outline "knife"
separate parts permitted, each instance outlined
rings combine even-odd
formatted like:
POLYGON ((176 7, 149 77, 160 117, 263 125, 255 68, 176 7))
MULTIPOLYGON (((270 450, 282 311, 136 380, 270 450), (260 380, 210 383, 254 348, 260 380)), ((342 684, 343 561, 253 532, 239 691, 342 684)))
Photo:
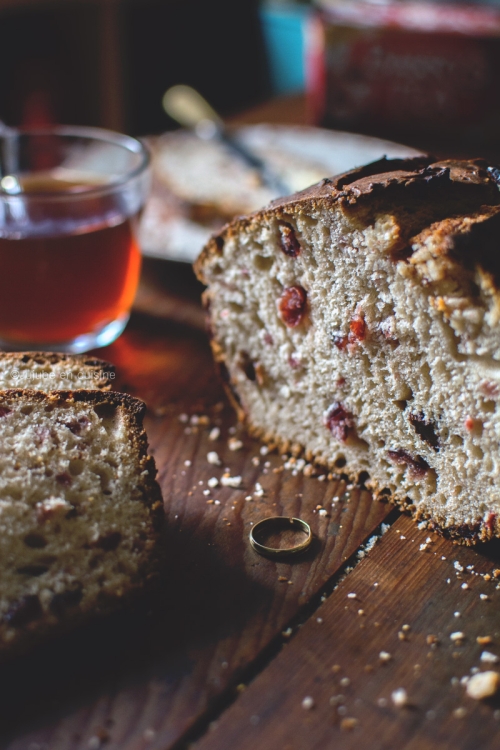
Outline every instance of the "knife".
POLYGON ((163 108, 168 115, 182 126, 193 129, 200 138, 207 140, 216 139, 225 145, 244 162, 258 173, 262 183, 275 193, 277 198, 293 192, 265 161, 259 157, 229 133, 220 117, 206 100, 192 87, 185 85, 176 85, 167 90, 162 99, 163 108))

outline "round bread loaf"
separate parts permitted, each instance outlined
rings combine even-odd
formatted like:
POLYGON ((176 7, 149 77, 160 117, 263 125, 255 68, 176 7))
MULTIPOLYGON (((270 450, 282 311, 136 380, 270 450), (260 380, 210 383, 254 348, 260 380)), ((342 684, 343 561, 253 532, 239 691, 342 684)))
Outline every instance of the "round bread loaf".
POLYGON ((213 351, 239 415, 263 439, 355 479, 369 475, 367 484, 377 496, 387 496, 445 533, 467 543, 500 535, 500 198, 498 172, 482 160, 434 162, 424 157, 407 160, 381 160, 275 202, 254 215, 235 219, 207 244, 195 266, 199 278, 209 286, 204 295, 210 322, 213 351))

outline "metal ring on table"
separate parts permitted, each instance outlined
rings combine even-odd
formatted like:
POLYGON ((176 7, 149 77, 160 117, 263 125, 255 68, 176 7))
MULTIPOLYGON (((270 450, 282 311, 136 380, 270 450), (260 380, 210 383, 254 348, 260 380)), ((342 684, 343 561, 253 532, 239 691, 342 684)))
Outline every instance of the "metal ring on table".
POLYGON ((304 552, 310 546, 312 539, 312 532, 310 526, 306 522, 301 519, 290 517, 277 516, 263 519, 253 526, 250 532, 249 538, 252 548, 259 554, 268 557, 276 558, 289 556, 304 552), (266 529, 269 532, 281 530, 289 531, 292 530, 302 531, 306 536, 305 540, 296 546, 289 548, 276 548, 266 546, 260 543, 256 537, 256 533, 261 532, 266 529))

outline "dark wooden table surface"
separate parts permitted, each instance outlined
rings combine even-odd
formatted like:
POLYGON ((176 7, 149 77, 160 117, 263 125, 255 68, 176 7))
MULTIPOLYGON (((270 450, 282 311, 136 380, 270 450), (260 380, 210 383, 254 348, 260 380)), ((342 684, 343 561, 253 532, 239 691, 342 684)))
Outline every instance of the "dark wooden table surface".
POLYGON ((306 477, 276 453, 267 453, 237 425, 213 368, 199 301, 200 288, 189 267, 147 260, 136 310, 124 335, 101 354, 116 363, 120 387, 147 401, 146 427, 159 472, 167 519, 164 542, 167 552, 162 589, 150 603, 73 633, 3 667, 0 673, 0 748, 12 750, 178 750, 193 746, 197 750, 488 750, 500 748, 500 702, 495 698, 479 702, 467 697, 464 679, 477 669, 498 669, 493 660, 500 651, 500 555, 496 544, 467 550, 426 531, 386 504, 374 502, 368 492, 323 475, 306 477), (292 563, 271 561, 254 554, 247 541, 251 525, 270 515, 299 516, 311 524, 315 540, 309 552, 292 563), (242 478, 240 487, 208 487, 208 480, 227 471, 242 478), (406 690, 405 706, 395 703, 393 693, 406 690), (207 462, 208 451, 217 451, 221 466, 207 462), (242 448, 230 451, 229 438, 241 439, 242 448), (482 652, 490 651, 490 662, 481 661, 482 652))
POLYGON ((162 589, 148 607, 116 616, 72 634, 2 668, 0 679, 1 747, 11 750, 76 750, 104 747, 114 750, 171 750, 192 745, 200 750, 303 750, 341 748, 462 750, 500 747, 500 705, 495 699, 479 703, 467 697, 461 679, 475 668, 489 667, 479 659, 484 650, 500 654, 500 593, 494 572, 500 560, 496 546, 462 549, 416 526, 412 520, 338 479, 303 476, 276 454, 262 455, 261 445, 238 427, 215 374, 197 303, 199 288, 188 267, 146 262, 140 307, 157 311, 156 316, 136 312, 125 334, 102 354, 116 363, 121 387, 147 401, 146 425, 159 472, 167 517, 165 579, 162 589), (253 553, 247 542, 251 524, 268 515, 296 515, 310 522, 315 536, 312 550, 294 563, 272 562, 253 553), (240 487, 207 487, 208 478, 221 476, 226 469, 243 480, 240 487), (408 706, 396 707, 390 695, 399 688, 407 690, 408 706), (244 447, 232 452, 227 444, 230 437, 240 438, 244 447), (208 451, 217 451, 222 465, 208 464, 208 451), (465 639, 453 642, 450 633, 462 631, 465 639), (263 486, 263 497, 254 494, 256 481, 263 486), (475 640, 487 635, 493 640, 486 646, 475 640), (221 430, 218 439, 210 439, 214 426, 221 430))

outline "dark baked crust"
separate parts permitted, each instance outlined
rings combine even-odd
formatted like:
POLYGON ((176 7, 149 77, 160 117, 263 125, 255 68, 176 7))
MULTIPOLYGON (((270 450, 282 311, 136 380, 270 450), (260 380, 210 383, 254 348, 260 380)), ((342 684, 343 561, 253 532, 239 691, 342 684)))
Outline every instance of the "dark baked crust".
POLYGON ((332 178, 327 178, 305 190, 288 197, 280 198, 258 212, 247 217, 237 217, 210 239, 194 265, 194 269, 200 281, 204 282, 204 265, 209 259, 221 254, 226 239, 242 229, 270 216, 286 217, 287 210, 292 212, 304 204, 323 206, 339 204, 345 212, 357 212, 366 224, 370 222, 370 214, 399 211, 408 212, 406 224, 408 231, 407 237, 401 239, 403 243, 432 223, 451 216, 478 211, 482 205, 492 206, 500 204, 500 190, 484 159, 464 161, 451 160, 434 162, 432 157, 416 157, 411 159, 383 159, 332 178), (416 200, 428 208, 425 226, 419 226, 411 221, 411 215, 416 216, 415 205, 416 200))
POLYGON ((114 365, 104 360, 98 358, 85 355, 43 352, 0 352, 0 362, 11 362, 14 368, 17 363, 29 366, 33 364, 46 365, 62 365, 67 364, 72 367, 76 367, 83 369, 91 375, 92 382, 96 390, 108 391, 112 389, 112 381, 116 373, 114 365))
POLYGON ((54 637, 92 619, 98 615, 105 615, 123 606, 139 599, 157 586, 160 574, 160 568, 163 552, 160 542, 160 534, 164 520, 163 500, 161 490, 155 478, 157 472, 154 458, 148 454, 148 439, 142 423, 147 408, 144 402, 127 394, 116 392, 103 392, 95 390, 57 391, 46 393, 39 391, 24 389, 0 390, 0 406, 11 404, 16 401, 44 402, 56 405, 63 402, 82 402, 103 408, 121 408, 127 421, 127 433, 138 454, 138 461, 135 469, 140 500, 148 509, 153 529, 148 538, 151 547, 146 561, 137 572, 137 580, 131 581, 128 590, 122 594, 110 595, 95 608, 82 610, 77 607, 72 608, 71 616, 62 618, 59 622, 47 621, 45 617, 19 628, 20 632, 12 643, 0 643, 0 662, 24 652, 47 637, 54 637))

